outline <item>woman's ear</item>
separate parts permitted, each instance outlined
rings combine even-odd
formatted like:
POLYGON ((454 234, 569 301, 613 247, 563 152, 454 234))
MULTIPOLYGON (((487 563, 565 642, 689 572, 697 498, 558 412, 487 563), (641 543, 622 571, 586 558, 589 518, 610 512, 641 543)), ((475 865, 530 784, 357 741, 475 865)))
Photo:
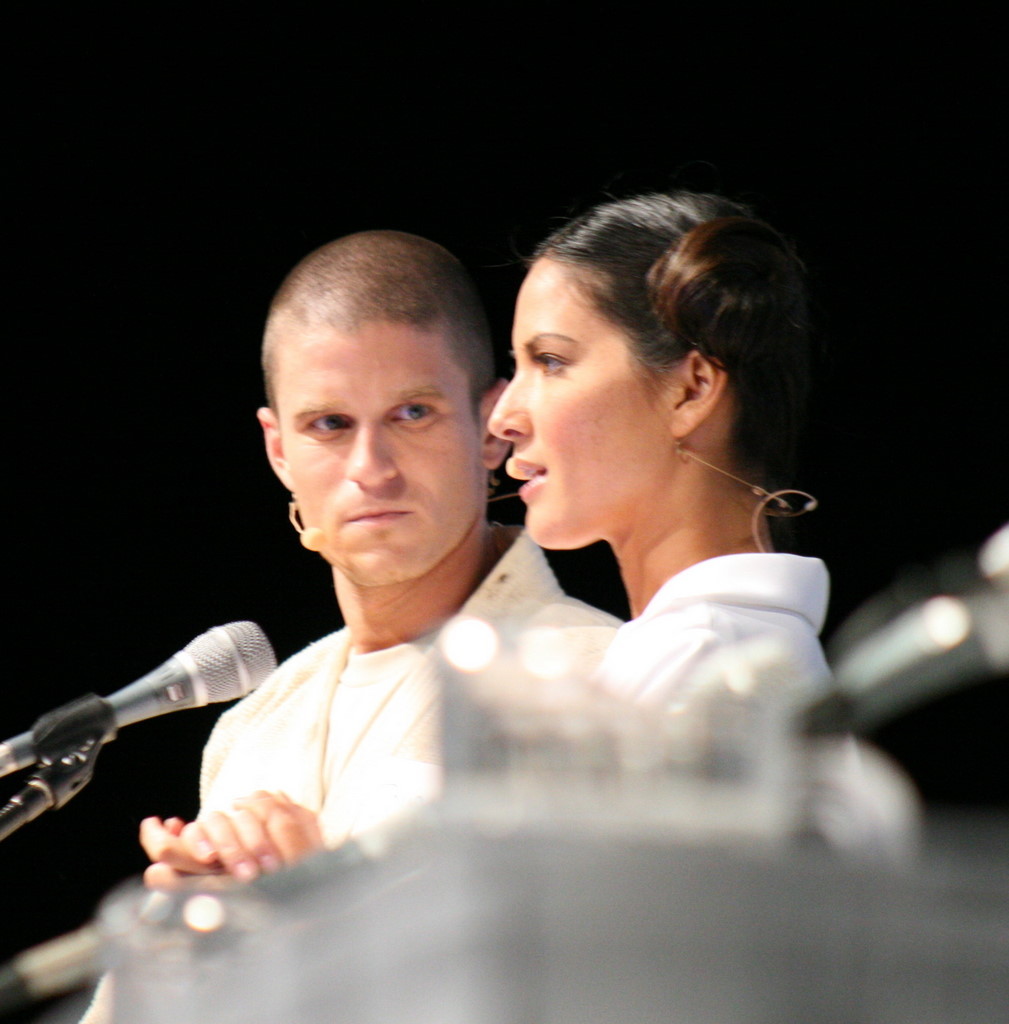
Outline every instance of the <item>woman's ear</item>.
POLYGON ((671 372, 670 389, 670 426, 672 435, 679 439, 685 438, 707 422, 714 413, 726 404, 725 400, 728 389, 728 376, 723 367, 704 356, 696 350, 691 350, 671 372))

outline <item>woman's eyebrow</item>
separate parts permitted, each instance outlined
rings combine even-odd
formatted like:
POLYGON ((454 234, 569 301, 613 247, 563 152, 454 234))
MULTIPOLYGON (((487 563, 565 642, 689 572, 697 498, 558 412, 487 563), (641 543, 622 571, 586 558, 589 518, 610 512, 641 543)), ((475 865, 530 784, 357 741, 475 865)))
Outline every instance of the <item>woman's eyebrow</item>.
POLYGON ((524 349, 528 350, 539 341, 546 340, 557 340, 576 345, 580 344, 578 340, 569 336, 555 332, 540 332, 533 335, 521 344, 524 349))

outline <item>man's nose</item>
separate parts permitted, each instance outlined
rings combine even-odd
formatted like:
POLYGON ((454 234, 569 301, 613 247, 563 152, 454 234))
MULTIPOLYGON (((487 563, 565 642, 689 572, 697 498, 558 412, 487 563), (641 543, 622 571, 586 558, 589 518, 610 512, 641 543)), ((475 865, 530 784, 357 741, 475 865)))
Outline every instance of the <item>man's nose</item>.
POLYGON ((388 440, 379 429, 363 428, 357 431, 347 468, 347 476, 364 489, 373 488, 394 478, 397 474, 396 462, 388 440))

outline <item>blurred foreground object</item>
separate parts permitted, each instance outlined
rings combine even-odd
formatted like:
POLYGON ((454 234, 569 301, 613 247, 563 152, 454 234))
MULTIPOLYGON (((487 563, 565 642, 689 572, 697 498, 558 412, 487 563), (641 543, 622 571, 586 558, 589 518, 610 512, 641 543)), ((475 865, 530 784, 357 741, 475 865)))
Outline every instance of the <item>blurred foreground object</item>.
MULTIPOLYGON (((839 662, 840 704, 812 691, 775 646, 756 642, 729 649, 686 686, 676 707, 642 707, 617 698, 573 675, 561 632, 457 619, 442 633, 445 789, 439 803, 252 886, 153 895, 134 883, 107 896, 98 918, 102 964, 116 976, 115 1024, 263 1022, 289 1018, 307 1024, 584 1024, 696 1022, 755 1024, 783 1021, 991 1024, 1009 1003, 1009 822, 1002 815, 945 817, 927 814, 905 772, 866 738, 848 730, 852 697, 889 685, 890 669, 860 687, 850 669, 902 613, 930 600, 920 595, 848 637, 839 662)), ((995 574, 969 584, 988 600, 1004 578, 995 574)))
POLYGON ((727 647, 684 684, 673 707, 658 707, 630 702, 571 675, 563 657, 563 637, 553 631, 457 619, 443 631, 445 795, 440 813, 496 829, 544 821, 573 824, 609 833, 650 831, 671 841, 759 843, 774 849, 813 835, 847 853, 903 857, 912 854, 918 842, 920 807, 915 791, 899 768, 880 752, 850 736, 810 738, 801 733, 805 714, 819 693, 806 682, 783 646, 762 637, 727 647))
POLYGON ((936 698, 1009 673, 1009 525, 1005 525, 981 549, 976 559, 950 556, 931 569, 905 573, 893 586, 867 603, 840 628, 828 651, 835 671, 837 689, 832 702, 824 702, 813 722, 814 731, 847 729, 864 734, 907 711, 936 698))
POLYGON ((301 1024, 592 1024, 716 1021, 726 1024, 802 1021, 938 1024, 992 1024, 1009 1001, 1009 866, 1004 835, 959 833, 964 845, 953 854, 935 849, 913 867, 840 859, 821 849, 769 851, 740 844, 673 843, 650 832, 603 833, 577 825, 523 824, 503 833, 460 822, 422 821, 381 853, 358 846, 330 853, 248 888, 209 895, 214 905, 204 909, 216 932, 188 921, 195 894, 171 893, 159 916, 143 909, 151 893, 123 891, 112 896, 101 914, 108 936, 107 961, 117 975, 116 1024, 150 1024, 183 1019, 192 1024, 296 1020, 301 1024), (244 933, 245 922, 257 916, 256 935, 244 933))
POLYGON ((1009 714, 1009 528, 1006 524, 976 553, 950 553, 933 565, 906 567, 891 586, 869 601, 841 626, 828 649, 838 683, 835 692, 815 705, 807 716, 807 730, 815 734, 849 730, 872 741, 900 763, 929 803, 1009 811, 1009 773, 1004 736, 1009 714))

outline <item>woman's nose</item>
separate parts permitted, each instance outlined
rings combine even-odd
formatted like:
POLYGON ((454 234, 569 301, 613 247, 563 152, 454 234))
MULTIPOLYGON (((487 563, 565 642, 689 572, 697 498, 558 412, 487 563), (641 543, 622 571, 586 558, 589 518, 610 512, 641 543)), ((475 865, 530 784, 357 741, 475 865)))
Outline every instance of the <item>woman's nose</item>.
POLYGON ((504 440, 513 442, 527 435, 529 431, 528 420, 522 410, 520 386, 515 378, 510 382, 502 393, 493 410, 488 425, 491 433, 504 440))

